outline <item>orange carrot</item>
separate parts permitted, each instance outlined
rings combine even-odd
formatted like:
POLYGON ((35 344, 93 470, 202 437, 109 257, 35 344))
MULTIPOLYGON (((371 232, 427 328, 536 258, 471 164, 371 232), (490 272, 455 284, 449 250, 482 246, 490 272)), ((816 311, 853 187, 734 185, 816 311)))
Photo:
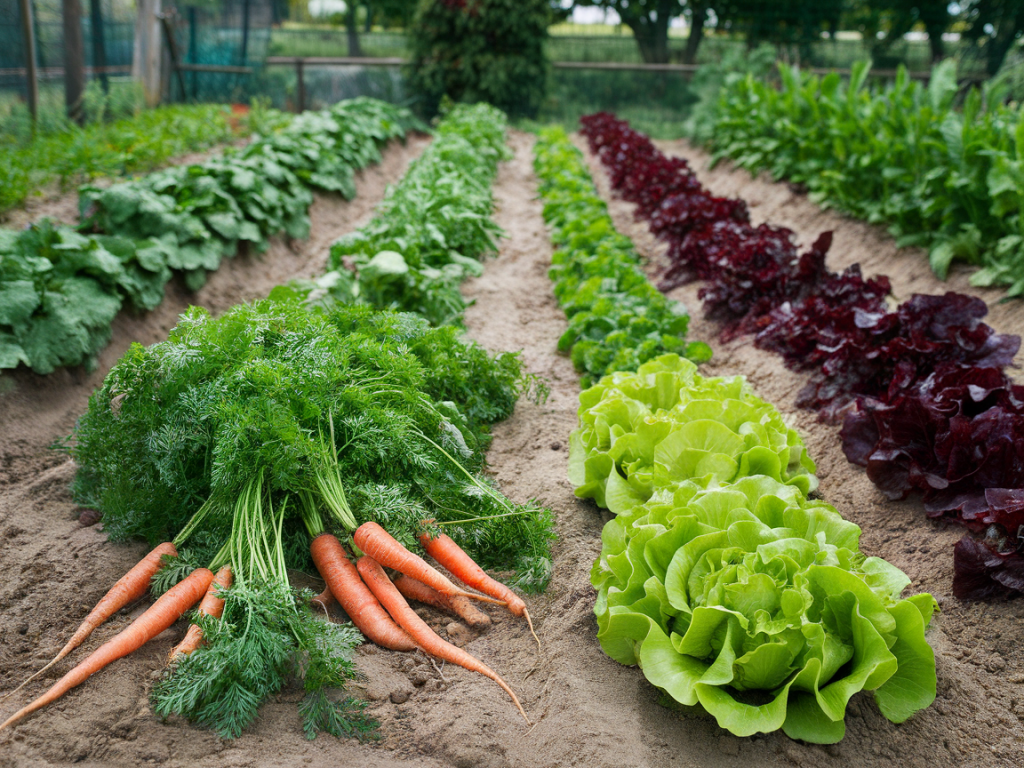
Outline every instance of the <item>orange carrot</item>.
POLYGON ((422 533, 418 539, 431 556, 454 576, 466 585, 505 602, 513 615, 526 618, 531 633, 540 645, 532 624, 525 602, 508 587, 487 575, 452 539, 443 533, 433 538, 428 533, 422 533))
POLYGON ((330 616, 330 610, 334 605, 338 604, 336 599, 331 591, 329 586, 325 586, 324 590, 310 601, 314 607, 322 609, 326 615, 330 616))
POLYGON ((214 577, 209 569, 199 568, 162 596, 127 628, 105 643, 63 677, 44 694, 17 712, 0 725, 1 730, 54 701, 114 661, 129 654, 168 628, 203 597, 214 577))
MULTIPOLYGON (((232 573, 230 565, 220 568, 209 587, 198 609, 198 613, 220 618, 224 608, 224 600, 217 595, 219 591, 228 589, 232 582, 232 573)), ((169 654, 168 663, 173 662, 181 656, 191 654, 202 644, 203 636, 202 630, 197 624, 193 623, 189 627, 185 637, 169 654)))
POLYGON ((472 602, 461 596, 446 596, 417 580, 403 574, 392 582, 406 599, 417 601, 456 615, 468 625, 475 628, 481 628, 491 625, 490 617, 478 609, 472 602))
POLYGON ((405 629, 426 653, 479 673, 493 680, 510 696, 527 723, 531 724, 517 697, 510 687, 490 668, 465 651, 443 640, 411 609, 396 587, 388 578, 380 564, 369 555, 357 559, 356 567, 366 584, 400 626, 405 629))
POLYGON ((367 522, 360 526, 353 535, 354 542, 361 550, 382 565, 394 569, 427 585, 444 595, 457 595, 485 602, 504 604, 504 601, 472 593, 461 589, 418 556, 408 550, 377 524, 373 522, 367 522))
POLYGON ((311 545, 311 554, 318 571, 327 583, 331 593, 338 601, 353 623, 367 639, 382 647, 398 651, 415 651, 418 646, 408 633, 394 622, 363 582, 337 538, 325 532, 315 538, 311 545))
POLYGON ((152 578, 161 566, 161 560, 164 555, 177 556, 176 548, 171 542, 165 542, 156 547, 119 580, 95 606, 72 637, 52 660, 17 687, 2 698, 6 698, 19 690, 66 656, 88 638, 94 630, 120 609, 140 599, 146 594, 152 578))

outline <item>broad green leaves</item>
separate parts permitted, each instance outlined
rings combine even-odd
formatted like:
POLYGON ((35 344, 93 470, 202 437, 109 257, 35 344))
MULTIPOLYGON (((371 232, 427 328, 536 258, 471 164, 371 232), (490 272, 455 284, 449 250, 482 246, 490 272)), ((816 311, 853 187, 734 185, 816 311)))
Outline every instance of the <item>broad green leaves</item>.
POLYGON ((270 236, 282 232, 293 238, 305 238, 310 228, 306 213, 314 187, 354 196, 353 169, 380 160, 379 146, 418 124, 408 111, 370 99, 354 99, 322 112, 304 113, 276 133, 254 139, 247 147, 196 165, 168 168, 141 179, 106 187, 82 187, 80 202, 84 217, 82 228, 107 234, 87 236, 44 220, 22 234, 0 229, 0 370, 26 364, 42 375, 60 366, 95 365, 96 354, 109 342, 111 321, 126 299, 138 310, 152 310, 163 301, 164 287, 174 272, 182 273, 187 287, 196 291, 225 256, 233 256, 243 243, 265 251, 270 236))
POLYGON ((877 223, 886 223, 901 244, 927 247, 934 272, 943 279, 956 261, 985 267, 973 276, 972 283, 979 286, 1006 285, 1011 296, 1024 291, 1024 250, 1018 246, 1024 231, 1024 127, 1016 106, 1003 106, 997 88, 967 93, 961 109, 954 107, 957 88, 955 61, 948 60, 935 67, 927 87, 910 80, 903 69, 887 87, 867 86, 868 61, 855 64, 847 88, 838 88, 833 75, 822 79, 779 64, 783 89, 750 77, 730 81, 721 91, 714 132, 707 132, 716 160, 727 157, 755 174, 766 169, 775 177, 806 184, 813 200, 877 223))
POLYGON ((622 664, 639 664, 648 680, 681 704, 701 707, 739 737, 781 729, 794 739, 831 744, 843 738, 845 705, 857 691, 871 690, 884 716, 899 723, 935 700, 935 656, 923 636, 935 606, 930 595, 899 599, 910 579, 892 565, 859 553, 860 529, 824 502, 807 499, 817 482, 803 444, 774 408, 750 394, 741 378, 703 379, 689 362, 667 354, 640 367, 637 372, 610 375, 580 395, 580 425, 570 440, 570 477, 578 496, 591 497, 617 515, 602 531, 602 552, 590 575, 598 594, 595 610, 603 650, 622 664))

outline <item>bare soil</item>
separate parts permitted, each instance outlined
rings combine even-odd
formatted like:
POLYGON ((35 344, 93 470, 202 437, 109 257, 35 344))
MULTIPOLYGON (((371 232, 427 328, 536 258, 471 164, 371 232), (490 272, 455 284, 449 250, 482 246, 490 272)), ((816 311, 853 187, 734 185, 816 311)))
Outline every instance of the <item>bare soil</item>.
MULTIPOLYGON (((960 533, 926 520, 918 503, 886 504, 860 471, 845 463, 835 431, 792 407, 801 379, 742 339, 725 346, 714 342, 716 329, 695 316, 690 335, 712 341, 717 354, 707 373, 743 373, 800 428, 819 464, 823 495, 865 530, 862 547, 908 571, 915 590, 932 590, 944 608, 929 634, 939 660, 939 698, 934 706, 898 727, 883 719, 868 695, 854 698, 847 720, 848 736, 839 746, 800 745, 779 734, 739 739, 721 731, 711 719, 664 708, 640 671, 607 659, 596 641, 589 570, 600 549, 601 510, 574 497, 566 476, 568 435, 576 422, 578 375, 554 347, 566 324, 546 275, 551 253, 532 170, 532 136, 511 133, 515 158, 501 168, 496 186, 497 220, 507 233, 498 256, 464 291, 477 302, 467 313, 468 333, 491 350, 520 350, 529 369, 547 378, 552 394, 544 404, 520 401, 512 418, 497 427, 489 456, 492 474, 504 492, 519 501, 535 498, 555 512, 558 534, 550 589, 528 600, 543 647, 538 649, 523 622, 490 610, 495 625, 478 635, 434 616, 429 621, 502 675, 517 692, 535 725, 528 729, 500 689, 487 679, 450 666, 434 667, 421 658, 362 646, 358 659, 370 712, 381 721, 381 741, 366 745, 324 736, 306 742, 295 706, 302 692, 289 688, 264 707, 254 728, 232 743, 175 720, 162 723, 150 713, 147 695, 167 652, 186 630, 182 623, 6 734, 0 734, 0 766, 135 766, 141 763, 218 768, 258 766, 556 766, 921 766, 1017 766, 1024 732, 1024 652, 1014 643, 1023 602, 963 605, 950 598, 951 548, 960 533)), ((45 378, 22 373, 0 379, 0 692, 8 690, 53 655, 91 605, 144 551, 143 545, 109 545, 99 527, 82 527, 67 488, 75 466, 47 446, 68 433, 94 387, 132 339, 148 343, 162 338, 190 297, 174 294, 152 317, 119 319, 114 342, 95 373, 64 372, 45 378)), ((288 277, 314 274, 322 268, 328 242, 364 220, 383 189, 424 145, 420 138, 388 152, 383 166, 363 173, 356 201, 319 200, 314 211, 315 243, 276 243, 266 257, 230 261, 193 300, 219 311, 264 292, 288 277)), ((802 243, 824 228, 836 230, 836 255, 866 261, 888 246, 894 261, 871 262, 892 276, 898 291, 942 291, 919 254, 896 254, 885 234, 818 209, 785 189, 722 168, 700 177, 710 186, 730 184, 775 223, 799 222, 802 243)), ((615 222, 656 265, 661 250, 626 204, 607 196, 615 222)), ((71 665, 65 663, 0 706, 5 715, 40 693, 71 665)), ((998 329, 1021 333, 1021 311, 1008 304, 993 314, 998 329)), ((121 629, 143 606, 118 615, 87 643, 91 649, 121 629)), ((696 287, 682 288, 679 296, 697 311, 696 287)), ((688 147, 670 147, 699 159, 688 147)))

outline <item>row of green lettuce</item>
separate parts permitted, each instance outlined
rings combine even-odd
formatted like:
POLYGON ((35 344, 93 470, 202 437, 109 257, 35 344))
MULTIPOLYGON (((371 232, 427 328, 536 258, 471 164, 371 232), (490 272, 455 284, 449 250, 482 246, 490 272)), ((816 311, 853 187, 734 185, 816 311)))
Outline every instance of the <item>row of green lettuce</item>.
POLYGON ((551 228, 551 238, 558 248, 553 255, 550 275, 555 284, 554 292, 570 323, 558 344, 559 351, 570 355, 586 386, 612 371, 635 370, 642 363, 667 353, 677 353, 699 363, 710 359, 712 353, 707 343, 686 341, 689 317, 683 304, 667 298, 648 281, 631 240, 616 232, 604 202, 598 195, 581 156, 560 127, 544 128, 536 145, 535 170, 540 179, 540 194, 544 203, 543 216, 551 228))
POLYGON ((151 310, 163 301, 165 284, 178 273, 190 290, 197 290, 225 256, 233 256, 244 244, 262 253, 268 246, 270 237, 282 233, 297 239, 309 235, 308 211, 314 190, 337 192, 350 199, 355 194, 354 171, 380 159, 381 146, 421 125, 408 111, 376 100, 362 98, 340 103, 325 111, 305 113, 245 146, 198 164, 174 167, 102 189, 87 185, 79 190, 82 221, 77 231, 45 220, 21 232, 0 229, 0 370, 24 364, 43 375, 61 366, 95 366, 97 354, 110 342, 112 321, 125 303, 139 311, 151 310))
POLYGON ((929 249, 932 269, 943 280, 954 260, 982 267, 971 276, 972 286, 1008 286, 1007 296, 1024 295, 1024 124, 1017 105, 1004 105, 1005 83, 994 82, 961 96, 953 60, 937 65, 927 85, 911 80, 903 68, 889 85, 874 87, 867 83, 870 61, 855 65, 847 83, 836 73, 821 77, 779 64, 780 86, 749 76, 728 78, 706 120, 700 124, 694 138, 712 148, 714 162, 727 158, 755 174, 766 170, 774 177, 805 185, 813 200, 875 223, 886 223, 901 245, 918 245, 929 249))
POLYGON ((314 280, 297 280, 272 292, 271 298, 299 297, 311 304, 360 303, 378 308, 417 313, 433 325, 462 324, 467 302, 458 289, 464 279, 482 274, 482 259, 495 253, 501 230, 491 217, 494 207, 492 187, 500 161, 510 156, 506 144, 508 118, 503 112, 486 104, 454 106, 435 127, 435 138, 386 196, 369 224, 337 241, 331 248, 328 272, 314 280))
MULTIPOLYGON (((859 552, 860 529, 825 502, 809 498, 817 486, 815 467, 801 440, 774 407, 752 395, 742 377, 702 378, 691 361, 664 353, 628 371, 612 372, 580 394, 580 426, 571 434, 569 478, 579 495, 616 514, 602 531, 602 551, 590 574, 598 595, 595 607, 602 649, 621 664, 640 664, 647 679, 680 706, 697 706, 715 717, 720 726, 739 736, 782 729, 790 737, 816 743, 834 743, 844 737, 846 704, 859 690, 871 690, 883 716, 900 723, 935 700, 936 682, 934 654, 924 637, 936 603, 928 593, 899 599, 911 580, 892 565, 859 552)), ((590 197, 592 185, 581 156, 561 132, 546 132, 536 148, 545 218, 554 225, 557 244, 568 221, 605 221, 604 202, 590 197)), ((582 225, 572 244, 611 265, 618 250, 634 258, 627 241, 608 225, 582 225)), ((556 283, 563 278, 565 255, 551 271, 556 283)), ((617 270, 603 288, 615 289, 617 270)))

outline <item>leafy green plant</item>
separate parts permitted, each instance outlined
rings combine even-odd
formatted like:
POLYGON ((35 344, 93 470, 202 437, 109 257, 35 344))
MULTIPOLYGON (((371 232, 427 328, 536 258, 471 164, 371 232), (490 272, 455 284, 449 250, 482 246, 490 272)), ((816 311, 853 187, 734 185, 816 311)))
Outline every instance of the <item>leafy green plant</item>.
POLYGON ((535 116, 544 97, 548 67, 545 45, 551 5, 545 0, 424 0, 418 5, 415 19, 410 28, 410 62, 406 74, 408 87, 420 100, 420 112, 433 116, 444 96, 466 103, 487 102, 513 116, 535 116))
POLYGON ((493 201, 491 187, 499 161, 509 156, 505 143, 507 116, 489 105, 455 106, 437 126, 435 140, 411 166, 399 184, 391 188, 369 224, 337 241, 331 248, 330 272, 313 282, 298 281, 277 290, 274 296, 297 295, 315 303, 355 302, 420 314, 435 325, 460 324, 467 304, 458 289, 464 278, 481 275, 483 258, 497 251, 496 239, 502 232, 492 219, 493 201))
POLYGON ((723 484, 756 473, 793 486, 806 495, 817 488, 816 468, 797 433, 786 425, 777 410, 751 393, 741 377, 705 378, 696 373, 696 365, 676 355, 664 355, 642 365, 634 372, 617 372, 605 377, 580 395, 580 426, 570 437, 569 477, 580 498, 594 498, 599 505, 619 514, 648 501, 656 490, 670 487, 678 480, 708 477, 723 484))
POLYGON ((927 87, 911 80, 903 68, 887 87, 871 88, 867 79, 871 62, 858 62, 845 85, 837 73, 820 78, 780 64, 781 89, 748 76, 731 80, 722 90, 712 130, 698 132, 713 148, 715 162, 727 157, 741 167, 806 185, 813 200, 876 223, 886 223, 901 245, 921 245, 929 250, 932 269, 943 279, 954 260, 980 266, 970 280, 977 286, 1006 285, 1008 297, 1024 294, 1024 126, 1016 106, 1002 105, 1003 88, 999 82, 969 91, 959 108, 955 63, 950 60, 935 67, 927 87))
POLYGON ((138 180, 103 188, 83 186, 80 201, 85 217, 82 228, 107 234, 82 234, 45 220, 22 233, 0 229, 0 294, 9 304, 0 308, 0 369, 29 365, 38 373, 49 373, 59 366, 94 365, 96 354, 110 341, 110 324, 126 298, 139 310, 150 310, 162 303, 165 285, 174 271, 183 274, 187 286, 197 290, 225 256, 234 256, 242 242, 264 251, 272 235, 282 231, 295 238, 308 235, 307 207, 312 203, 312 189, 338 192, 348 197, 355 195, 354 169, 380 160, 380 146, 422 124, 407 111, 370 99, 354 99, 322 113, 308 113, 286 122, 273 115, 262 116, 259 123, 273 132, 255 139, 244 149, 199 164, 165 169, 138 180))
POLYGON ((31 138, 22 139, 14 135, 0 135, 0 213, 20 205, 38 190, 55 180, 63 187, 103 176, 118 176, 147 171, 177 155, 202 150, 233 138, 246 135, 248 131, 244 124, 233 125, 228 111, 223 105, 172 105, 149 110, 141 110, 133 116, 108 123, 102 122, 102 115, 83 128, 68 122, 61 130, 31 138))
POLYGON ((535 169, 541 180, 540 191, 544 204, 544 218, 552 228, 552 240, 560 249, 553 254, 550 276, 555 282, 555 294, 569 319, 569 327, 559 341, 559 351, 570 354, 577 370, 585 372, 584 387, 609 372, 635 370, 640 364, 666 353, 678 353, 698 362, 710 359, 712 351, 704 342, 686 342, 689 317, 683 305, 667 299, 648 281, 630 240, 616 232, 604 204, 594 187, 581 156, 561 127, 543 130, 535 149, 535 169))
POLYGON ((163 286, 170 277, 162 243, 154 240, 136 241, 108 236, 84 236, 66 227, 56 227, 45 221, 23 231, 0 230, 0 370, 26 364, 39 374, 48 374, 58 367, 83 363, 90 370, 95 366, 96 356, 111 339, 111 323, 127 298, 136 309, 151 310, 163 300, 163 286))
POLYGON ((580 395, 580 425, 570 439, 570 479, 580 497, 591 497, 617 515, 602 531, 602 551, 590 574, 599 595, 595 607, 602 649, 621 664, 640 664, 647 679, 680 706, 698 706, 739 737, 782 729, 791 737, 814 743, 834 743, 843 738, 846 703, 858 691, 871 690, 884 717, 900 723, 935 700, 935 655, 923 637, 936 605, 928 593, 899 599, 911 580, 890 564, 859 552, 859 529, 826 503, 807 499, 817 482, 802 442, 773 407, 751 395, 742 378, 704 379, 689 362, 669 354, 641 366, 635 373, 620 372, 607 377, 580 395))

